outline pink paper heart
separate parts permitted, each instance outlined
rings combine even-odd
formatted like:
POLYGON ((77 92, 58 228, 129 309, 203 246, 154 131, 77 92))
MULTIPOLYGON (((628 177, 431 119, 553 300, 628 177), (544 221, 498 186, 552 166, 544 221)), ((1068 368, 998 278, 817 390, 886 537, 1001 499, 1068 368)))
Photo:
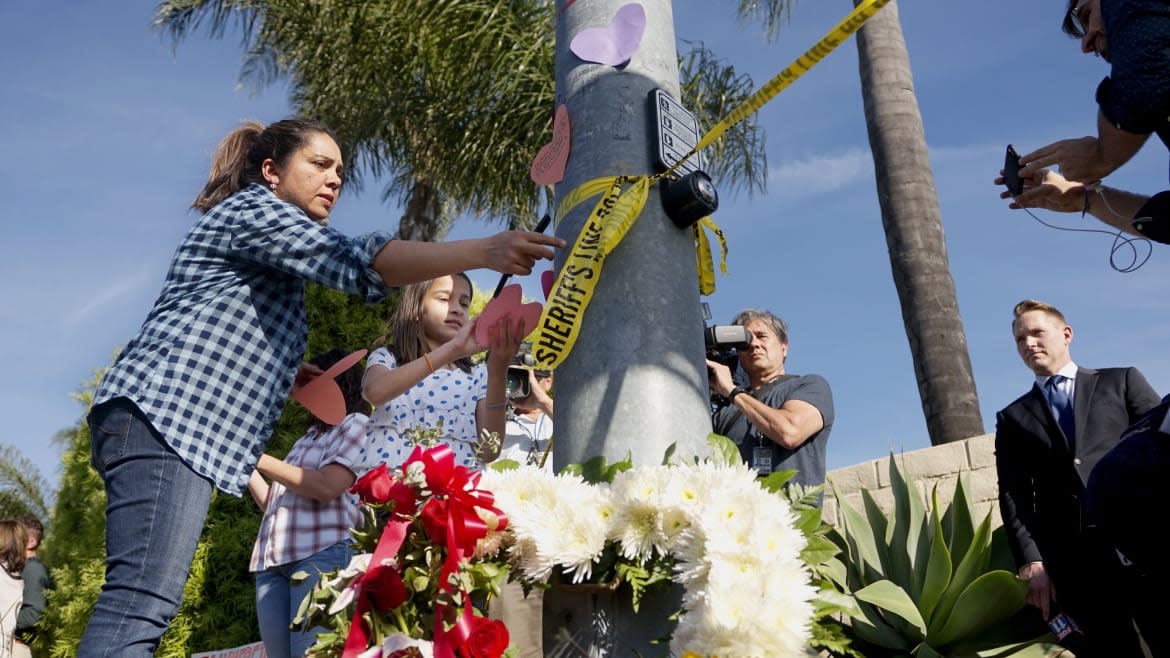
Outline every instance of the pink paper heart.
POLYGON ((645 9, 639 3, 630 3, 619 8, 608 26, 587 28, 575 35, 570 44, 570 50, 582 60, 613 66, 618 66, 628 62, 639 46, 646 26, 645 9))
POLYGON ((549 295, 555 278, 553 270, 545 270, 541 276, 541 280, 542 288, 545 300, 547 301, 549 295))
POLYGON ((549 143, 541 147, 533 161, 530 170, 530 178, 539 185, 552 185, 563 180, 569 154, 571 141, 569 116, 566 105, 562 104, 556 110, 553 127, 553 137, 549 143))
POLYGON ((346 415, 346 406, 344 398, 335 378, 356 364, 367 354, 367 350, 362 349, 348 355, 303 386, 293 388, 291 396, 301 404, 317 418, 331 425, 336 425, 342 422, 346 415))
POLYGON ((520 284, 512 284, 505 287, 497 297, 489 301, 476 319, 476 340, 480 347, 489 347, 491 343, 490 329, 496 326, 501 319, 508 318, 513 324, 513 330, 519 321, 523 321, 525 335, 531 333, 535 328, 544 307, 540 302, 522 303, 521 288, 520 284))

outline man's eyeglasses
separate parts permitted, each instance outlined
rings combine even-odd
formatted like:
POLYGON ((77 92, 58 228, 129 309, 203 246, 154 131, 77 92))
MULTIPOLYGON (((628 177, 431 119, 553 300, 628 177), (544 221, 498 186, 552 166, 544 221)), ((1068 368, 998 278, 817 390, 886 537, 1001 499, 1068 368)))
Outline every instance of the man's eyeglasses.
POLYGON ((1087 34, 1087 29, 1084 21, 1081 16, 1089 2, 1083 2, 1070 9, 1068 16, 1071 24, 1078 37, 1082 37, 1087 34))

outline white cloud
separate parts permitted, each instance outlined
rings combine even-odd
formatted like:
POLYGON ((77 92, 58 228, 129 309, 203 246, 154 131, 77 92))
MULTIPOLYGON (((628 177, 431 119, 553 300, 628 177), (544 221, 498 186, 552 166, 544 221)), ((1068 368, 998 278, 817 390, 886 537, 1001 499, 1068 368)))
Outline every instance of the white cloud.
POLYGON ((820 195, 837 190, 862 179, 871 178, 873 171, 872 157, 868 148, 853 147, 839 153, 823 155, 803 160, 786 162, 771 172, 769 186, 770 192, 789 198, 806 198, 820 195))
POLYGON ((160 281, 156 267, 149 267, 127 276, 102 289, 86 292, 80 296, 87 301, 75 307, 71 306, 62 319, 62 325, 67 329, 75 328, 85 321, 91 313, 123 298, 148 295, 150 286, 158 287, 160 281))

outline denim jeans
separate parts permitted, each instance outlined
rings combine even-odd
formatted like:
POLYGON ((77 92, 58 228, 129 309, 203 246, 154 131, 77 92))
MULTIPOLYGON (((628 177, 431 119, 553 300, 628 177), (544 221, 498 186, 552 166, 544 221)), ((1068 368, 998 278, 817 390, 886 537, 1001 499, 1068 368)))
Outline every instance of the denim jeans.
POLYGON ((317 582, 319 574, 347 566, 352 556, 346 540, 330 546, 302 560, 272 567, 256 573, 256 607, 261 636, 264 643, 267 658, 300 658, 316 641, 316 634, 329 631, 322 627, 290 629, 302 602, 317 582), (300 571, 308 572, 311 577, 295 584, 291 582, 292 575, 300 571))
POLYGON ((89 416, 94 464, 104 481, 107 495, 106 526, 106 580, 79 647, 78 657, 114 656, 123 657, 151 656, 180 604, 189 569, 207 513, 212 491, 211 482, 195 473, 167 447, 153 427, 132 402, 121 398, 97 406, 89 416))

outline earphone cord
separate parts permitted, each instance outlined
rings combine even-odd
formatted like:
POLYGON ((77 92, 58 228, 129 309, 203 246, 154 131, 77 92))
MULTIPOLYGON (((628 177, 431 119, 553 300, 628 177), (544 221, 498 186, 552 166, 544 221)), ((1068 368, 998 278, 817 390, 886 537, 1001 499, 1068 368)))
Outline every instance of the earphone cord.
MULTIPOLYGON (((1110 251, 1109 265, 1116 271, 1120 273, 1130 273, 1136 271, 1148 261, 1152 254, 1152 244, 1150 240, 1140 237, 1128 237, 1120 229, 1115 233, 1106 230, 1096 229, 1063 227, 1046 222, 1041 219, 1028 208, 1023 208, 1031 217, 1044 226, 1057 230, 1076 232, 1098 233, 1113 236, 1113 244, 1110 251), (1131 259, 1128 265, 1122 266, 1118 265, 1118 255, 1123 247, 1128 247, 1131 254, 1131 259), (1145 254, 1141 257, 1138 244, 1145 247, 1145 254)), ((1102 200, 1109 212, 1117 217, 1122 218, 1111 206, 1098 187, 1098 195, 1102 200)))

